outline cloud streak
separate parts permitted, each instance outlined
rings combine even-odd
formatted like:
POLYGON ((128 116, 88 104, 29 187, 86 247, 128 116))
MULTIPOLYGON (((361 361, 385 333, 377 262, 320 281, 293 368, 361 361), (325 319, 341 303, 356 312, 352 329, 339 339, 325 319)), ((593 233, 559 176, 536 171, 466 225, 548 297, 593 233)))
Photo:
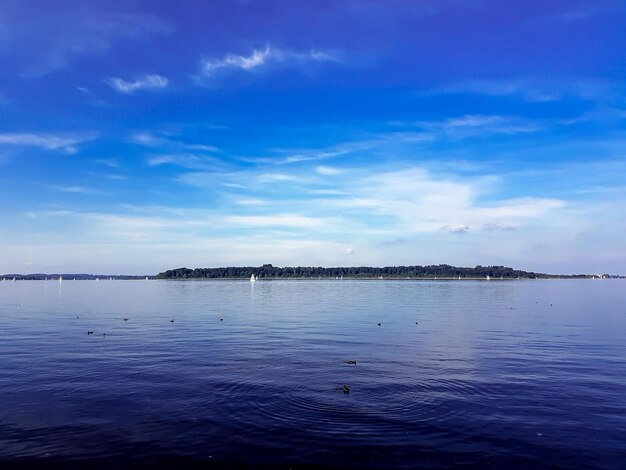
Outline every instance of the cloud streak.
POLYGON ((237 70, 250 72, 271 66, 284 67, 291 67, 313 62, 340 62, 339 58, 337 53, 314 50, 303 52, 278 48, 267 45, 262 49, 255 49, 248 55, 239 55, 230 53, 222 58, 210 58, 202 57, 200 64, 200 70, 203 77, 210 77, 221 71, 237 71, 237 70))
POLYGON ((497 97, 517 97, 525 101, 535 103, 557 101, 569 96, 581 99, 590 100, 605 99, 615 96, 616 84, 606 79, 572 79, 568 77, 562 77, 558 80, 542 80, 530 78, 517 78, 497 80, 488 79, 467 81, 448 84, 437 88, 417 93, 422 96, 429 96, 445 94, 474 94, 497 97))
POLYGON ((124 94, 131 94, 140 90, 156 90, 166 88, 168 85, 168 79, 163 76, 155 74, 149 74, 132 81, 127 81, 120 78, 109 78, 104 81, 112 88, 117 91, 124 94))
POLYGON ((158 148, 169 147, 180 148, 198 151, 217 152, 221 149, 215 146, 204 144, 189 143, 167 137, 158 136, 148 132, 137 132, 131 135, 131 142, 144 146, 158 148))
POLYGON ((0 135, 0 144, 18 146, 37 147, 49 150, 59 150, 71 154, 78 152, 77 145, 82 143, 93 140, 97 138, 97 134, 94 133, 71 135, 37 134, 31 133, 4 133, 0 135))

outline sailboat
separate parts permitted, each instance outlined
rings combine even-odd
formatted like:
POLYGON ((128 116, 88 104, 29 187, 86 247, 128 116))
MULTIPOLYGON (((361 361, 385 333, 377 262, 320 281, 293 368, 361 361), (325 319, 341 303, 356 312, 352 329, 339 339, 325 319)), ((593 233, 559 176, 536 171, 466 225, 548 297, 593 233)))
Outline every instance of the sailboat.
POLYGON ((62 277, 60 274, 58 281, 61 282, 63 281, 62 277))
POLYGON ((486 277, 486 280, 490 280, 491 278, 488 274, 486 277))
POLYGON ((250 278, 250 282, 256 282, 257 278, 253 273, 250 278))

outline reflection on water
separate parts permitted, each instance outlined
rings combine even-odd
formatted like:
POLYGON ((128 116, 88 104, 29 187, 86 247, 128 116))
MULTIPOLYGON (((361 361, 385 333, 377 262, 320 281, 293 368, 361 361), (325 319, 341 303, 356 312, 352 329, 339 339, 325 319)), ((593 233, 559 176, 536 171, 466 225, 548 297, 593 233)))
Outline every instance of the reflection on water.
POLYGON ((53 462, 166 462, 236 464, 279 466, 312 464, 341 467, 393 467, 398 468, 466 466, 601 468, 620 468, 626 449, 626 283, 622 281, 264 281, 68 281, 0 283, 0 461, 53 462))

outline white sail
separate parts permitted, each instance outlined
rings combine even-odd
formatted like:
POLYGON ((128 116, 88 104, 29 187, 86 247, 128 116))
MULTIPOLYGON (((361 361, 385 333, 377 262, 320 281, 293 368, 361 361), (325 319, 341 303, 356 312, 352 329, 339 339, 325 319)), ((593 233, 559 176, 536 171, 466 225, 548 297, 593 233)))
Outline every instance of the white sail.
POLYGON ((250 282, 256 282, 257 278, 253 273, 250 278, 250 282))

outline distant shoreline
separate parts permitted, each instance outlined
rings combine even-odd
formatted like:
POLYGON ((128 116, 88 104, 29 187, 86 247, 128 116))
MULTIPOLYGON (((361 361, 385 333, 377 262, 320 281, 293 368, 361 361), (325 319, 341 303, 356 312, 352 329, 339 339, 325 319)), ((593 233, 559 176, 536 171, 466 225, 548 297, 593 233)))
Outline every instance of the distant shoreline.
POLYGON ((620 276, 602 273, 598 274, 549 274, 525 271, 503 266, 491 266, 459 267, 444 264, 423 266, 418 265, 377 267, 365 266, 341 267, 308 267, 304 266, 288 267, 275 267, 270 263, 259 266, 204 268, 188 268, 184 267, 172 269, 157 274, 158 279, 248 279, 252 277, 259 279, 338 279, 344 278, 357 279, 419 279, 444 280, 483 279, 487 280, 534 279, 564 279, 579 278, 583 279, 604 278, 619 278, 620 276))
MULTIPOLYGON (((476 281, 495 282, 518 281, 583 280, 597 280, 626 279, 626 276, 614 275, 601 278, 592 275, 586 276, 558 276, 554 275, 549 277, 540 277, 532 278, 528 277, 512 278, 494 278, 488 279, 484 277, 433 277, 385 277, 381 278, 369 277, 354 277, 344 276, 343 280, 330 277, 261 277, 256 280, 263 282, 284 281, 302 282, 307 281, 365 281, 369 282, 380 281, 444 281, 449 282, 476 281)), ((67 278, 63 277, 62 282, 83 281, 103 282, 122 281, 156 281, 195 282, 210 282, 233 281, 247 282, 250 280, 240 277, 204 278, 160 278, 156 276, 136 276, 109 276, 98 278, 67 278)), ((48 277, 47 279, 16 275, 14 281, 59 282, 59 278, 48 277)), ((0 277, 0 283, 9 283, 13 281, 13 277, 0 277)))
POLYGON ((96 281, 115 280, 146 280, 144 279, 154 280, 158 277, 154 275, 103 275, 81 274, 60 274, 56 273, 50 274, 38 274, 8 274, 0 275, 0 282, 6 281, 19 280, 51 281, 68 280, 92 280, 96 281))
POLYGON ((275 267, 270 263, 259 266, 205 268, 176 268, 153 275, 148 274, 138 275, 68 273, 52 273, 8 274, 0 275, 0 282, 19 280, 57 281, 62 280, 92 280, 96 281, 119 280, 248 280, 252 277, 259 280, 339 280, 343 279, 358 280, 440 280, 444 281, 463 280, 492 280, 565 279, 625 279, 626 275, 600 274, 549 274, 515 269, 503 266, 491 266, 459 267, 444 264, 423 266, 418 265, 377 267, 366 266, 346 267, 309 267, 305 266, 289 267, 275 267))

